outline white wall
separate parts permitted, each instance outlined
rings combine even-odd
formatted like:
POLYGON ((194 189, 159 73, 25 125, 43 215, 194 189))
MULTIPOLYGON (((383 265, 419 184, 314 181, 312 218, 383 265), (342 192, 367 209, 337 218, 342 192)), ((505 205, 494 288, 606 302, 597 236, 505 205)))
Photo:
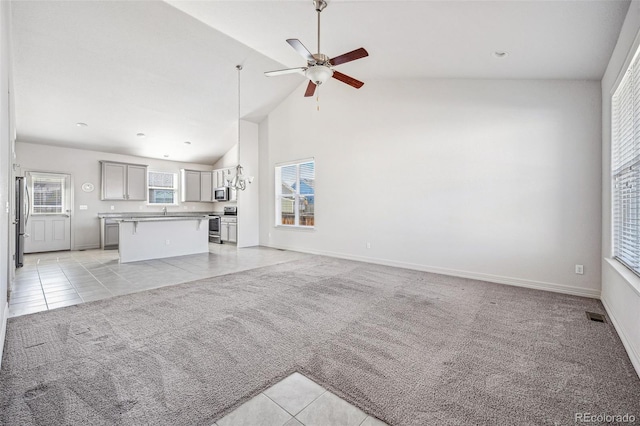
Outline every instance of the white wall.
POLYGON ((338 256, 576 294, 599 297, 601 272, 600 257, 601 94, 598 81, 413 80, 409 81, 369 81, 358 91, 332 80, 320 89, 320 111, 316 111, 316 100, 302 97, 302 86, 269 115, 266 124, 267 141, 261 141, 260 167, 262 171, 260 241, 263 245, 338 256), (274 164, 314 156, 316 161, 316 228, 312 231, 274 227, 274 164), (575 264, 584 264, 584 275, 575 275, 575 264))
POLYGON ((220 169, 234 167, 238 164, 238 146, 239 145, 235 144, 213 165, 213 169, 220 169))
POLYGON ((640 29, 640 2, 634 0, 630 6, 616 46, 602 80, 602 121, 603 125, 602 140, 602 273, 602 300, 616 328, 639 375, 640 375, 640 278, 632 274, 616 261, 612 259, 611 184, 611 95, 617 84, 620 73, 627 69, 631 57, 640 44, 637 36, 640 29))
POLYGON ((238 191, 237 197, 238 215, 238 239, 237 244, 239 248, 259 245, 259 190, 260 186, 259 171, 259 134, 258 136, 259 127, 256 123, 241 121, 241 127, 240 162, 246 175, 255 177, 253 181, 244 191, 238 191))
POLYGON ((240 119, 240 151, 237 143, 219 160, 214 165, 214 169, 228 168, 237 166, 239 160, 247 176, 253 176, 254 180, 245 191, 237 191, 237 198, 236 202, 220 203, 216 204, 216 211, 222 211, 224 207, 236 205, 238 209, 238 237, 237 244, 238 248, 255 246, 259 244, 259 226, 260 222, 259 193, 260 182, 259 173, 259 126, 255 123, 240 119))
POLYGON ((12 209, 11 200, 13 191, 11 165, 13 156, 12 149, 12 140, 14 132, 14 124, 12 110, 12 90, 10 27, 10 2, 1 1, 0 6, 0 365, 2 358, 8 311, 7 298, 10 278, 14 269, 10 254, 12 251, 10 247, 13 241, 10 237, 10 213, 12 209))
MULTIPOLYGON (((106 160, 149 165, 149 170, 179 173, 180 169, 185 168, 195 170, 213 170, 210 165, 193 164, 123 155, 19 142, 16 145, 16 162, 20 164, 19 176, 30 170, 68 173, 72 176, 74 195, 72 218, 73 239, 71 248, 75 250, 95 248, 100 247, 100 222, 96 214, 103 212, 160 212, 163 208, 159 206, 149 206, 143 201, 101 201, 101 167, 99 161, 106 160), (94 183, 95 191, 88 193, 82 191, 81 187, 84 182, 94 183), (79 205, 86 205, 88 210, 79 210, 79 205), (114 206, 114 210, 110 210, 110 206, 114 206)), ((214 203, 202 203, 186 202, 179 205, 166 207, 169 212, 186 211, 214 211, 214 203)))

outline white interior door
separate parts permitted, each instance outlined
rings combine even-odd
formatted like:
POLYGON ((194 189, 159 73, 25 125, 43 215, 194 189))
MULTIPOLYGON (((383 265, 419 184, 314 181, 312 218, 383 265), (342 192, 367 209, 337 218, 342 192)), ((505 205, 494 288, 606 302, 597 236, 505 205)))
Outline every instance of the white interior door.
POLYGON ((24 252, 28 253, 67 250, 71 250, 71 180, 70 175, 64 174, 37 172, 26 172, 27 195, 29 204, 29 208, 25 231, 28 235, 25 239, 24 252))

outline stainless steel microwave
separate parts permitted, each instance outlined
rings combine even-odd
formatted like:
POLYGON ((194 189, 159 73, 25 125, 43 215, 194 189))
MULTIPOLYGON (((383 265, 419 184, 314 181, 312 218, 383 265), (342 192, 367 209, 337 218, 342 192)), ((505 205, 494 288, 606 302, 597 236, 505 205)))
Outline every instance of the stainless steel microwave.
POLYGON ((229 200, 229 196, 230 188, 226 187, 220 187, 214 189, 214 200, 217 201, 227 201, 229 200))

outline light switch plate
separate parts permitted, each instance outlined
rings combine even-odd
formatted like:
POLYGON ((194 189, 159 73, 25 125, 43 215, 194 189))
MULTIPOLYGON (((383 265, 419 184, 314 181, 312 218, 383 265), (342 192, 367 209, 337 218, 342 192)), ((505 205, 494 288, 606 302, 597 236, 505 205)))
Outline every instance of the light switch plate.
POLYGON ((86 205, 79 205, 79 210, 88 210, 88 206, 86 205))

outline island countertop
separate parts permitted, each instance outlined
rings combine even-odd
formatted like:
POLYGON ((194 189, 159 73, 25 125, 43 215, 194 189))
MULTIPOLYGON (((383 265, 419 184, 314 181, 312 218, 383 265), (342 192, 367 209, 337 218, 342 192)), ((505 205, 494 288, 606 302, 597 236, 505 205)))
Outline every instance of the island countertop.
POLYGON ((202 220, 208 220, 211 215, 205 215, 175 216, 170 215, 164 216, 147 216, 133 217, 111 218, 112 221, 120 223, 121 222, 149 222, 172 221, 179 221, 202 220))
POLYGON ((109 219, 140 218, 172 217, 189 217, 212 216, 220 216, 224 213, 216 212, 205 212, 201 211, 195 212, 186 212, 188 211, 181 212, 167 212, 166 215, 161 212, 106 212, 98 213, 97 216, 102 219, 109 219))

